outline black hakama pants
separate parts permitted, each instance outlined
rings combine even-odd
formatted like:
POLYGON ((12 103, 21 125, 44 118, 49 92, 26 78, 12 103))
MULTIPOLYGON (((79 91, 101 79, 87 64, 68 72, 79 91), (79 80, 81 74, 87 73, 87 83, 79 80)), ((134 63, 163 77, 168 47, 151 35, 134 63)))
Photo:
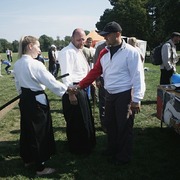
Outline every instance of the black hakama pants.
POLYGON ((42 91, 34 92, 29 89, 23 88, 22 89, 22 93, 20 96, 20 100, 19 104, 21 117, 20 128, 20 155, 25 163, 29 163, 34 162, 37 164, 41 164, 43 162, 50 159, 51 155, 55 154, 55 143, 52 125, 52 121, 50 113, 49 102, 46 106, 42 104, 37 101, 36 100, 35 96, 39 94, 45 94, 47 101, 48 102, 47 95, 42 91))
POLYGON ((89 154, 95 146, 96 142, 95 134, 94 119, 92 115, 92 112, 89 99, 87 94, 85 90, 82 90, 76 95, 78 100, 78 105, 71 105, 69 100, 69 96, 68 94, 64 94, 62 99, 63 111, 66 123, 66 133, 70 152, 77 154, 89 154))

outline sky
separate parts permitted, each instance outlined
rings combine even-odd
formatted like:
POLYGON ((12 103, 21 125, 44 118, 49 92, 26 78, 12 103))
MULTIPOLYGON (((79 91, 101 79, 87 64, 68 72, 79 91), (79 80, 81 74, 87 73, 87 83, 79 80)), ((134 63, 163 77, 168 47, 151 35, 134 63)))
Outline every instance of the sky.
POLYGON ((39 37, 44 34, 51 37, 55 40, 59 36, 61 40, 66 36, 71 36, 72 32, 75 28, 82 28, 85 30, 91 31, 96 29, 95 24, 99 21, 100 17, 104 14, 105 9, 112 9, 109 0, 0 0, 0 39, 6 39, 9 43, 15 40, 19 40, 22 36, 26 35, 30 35, 34 36, 39 37))

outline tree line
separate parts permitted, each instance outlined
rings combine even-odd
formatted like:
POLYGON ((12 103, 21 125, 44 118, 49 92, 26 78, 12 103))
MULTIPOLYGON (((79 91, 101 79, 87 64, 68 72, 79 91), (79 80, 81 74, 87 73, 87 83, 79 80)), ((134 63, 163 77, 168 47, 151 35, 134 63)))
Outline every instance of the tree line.
MULTIPOLYGON (((68 44, 69 44, 71 36, 67 36, 63 39, 65 40, 60 40, 59 35, 55 41, 52 37, 45 35, 41 35, 39 38, 40 43, 40 47, 42 51, 43 52, 47 52, 49 48, 52 44, 54 44, 59 48, 61 48, 67 45, 68 44)), ((9 42, 5 39, 0 39, 0 51, 1 53, 5 52, 7 48, 13 51, 14 52, 18 52, 19 42, 20 41, 15 40, 11 43, 9 42)))
MULTIPOLYGON (((106 9, 103 14, 100 18, 96 25, 97 30, 102 30, 106 23, 111 21, 115 21, 119 23, 122 27, 123 31, 123 35, 129 37, 134 36, 139 39, 146 40, 148 44, 148 49, 150 50, 157 45, 165 41, 170 37, 171 33, 175 31, 180 32, 180 10, 179 12, 180 6, 180 0, 109 0, 112 7, 111 9, 106 9)), ((62 40, 57 36, 56 40, 46 35, 43 35, 39 37, 40 42, 42 51, 46 52, 49 48, 51 44, 55 44, 59 48, 66 46, 70 41, 71 36, 67 36, 62 40)), ((11 43, 4 39, 0 39, 0 52, 5 52, 7 48, 11 49, 14 53, 18 51, 18 47, 19 41, 15 40, 11 43)), ((178 45, 176 49, 180 49, 180 45, 178 45)), ((90 31, 86 30, 86 34, 90 31)))
POLYGON ((96 23, 97 30, 102 30, 106 23, 113 20, 119 23, 122 27, 123 31, 122 30, 123 35, 130 37, 133 36, 137 37, 139 39, 146 40, 148 44, 149 49, 151 49, 157 45, 167 40, 174 31, 180 32, 180 0, 109 0, 113 8, 105 10, 103 15, 100 17, 100 21, 96 23))

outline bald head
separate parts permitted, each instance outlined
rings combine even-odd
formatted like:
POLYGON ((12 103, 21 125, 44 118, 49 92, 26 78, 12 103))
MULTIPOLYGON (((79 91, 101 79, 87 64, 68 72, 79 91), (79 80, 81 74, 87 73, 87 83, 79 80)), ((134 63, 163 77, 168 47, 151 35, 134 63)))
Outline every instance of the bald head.
POLYGON ((85 43, 86 35, 83 29, 79 28, 78 28, 74 30, 72 34, 71 41, 76 48, 78 49, 82 49, 83 48, 85 43))

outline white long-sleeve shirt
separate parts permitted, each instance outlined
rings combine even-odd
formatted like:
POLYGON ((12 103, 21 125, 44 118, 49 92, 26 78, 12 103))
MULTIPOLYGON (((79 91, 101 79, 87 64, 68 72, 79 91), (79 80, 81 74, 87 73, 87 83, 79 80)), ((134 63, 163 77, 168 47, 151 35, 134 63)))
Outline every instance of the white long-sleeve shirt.
POLYGON ((162 47, 161 53, 162 57, 162 61, 163 61, 162 65, 160 65, 160 69, 172 70, 171 69, 173 68, 174 71, 176 71, 176 63, 177 63, 179 59, 176 51, 176 47, 172 40, 171 39, 165 43, 162 47))
POLYGON ((14 72, 15 82, 16 88, 19 94, 21 94, 21 87, 28 88, 32 90, 33 91, 40 91, 45 90, 45 86, 46 87, 52 91, 54 93, 59 96, 61 96, 66 92, 67 88, 64 84, 56 80, 52 74, 47 70, 43 63, 39 61, 32 58, 31 56, 27 55, 23 55, 19 60, 18 59, 14 65, 14 67, 13 74, 14 72))
POLYGON ((132 88, 133 88, 133 97, 132 101, 135 102, 139 102, 143 99, 145 91, 145 81, 143 65, 139 53, 135 48, 128 44, 123 40, 123 42, 121 48, 111 57, 110 52, 108 48, 105 50, 101 51, 100 55, 97 62, 94 67, 89 73, 79 84, 81 88, 83 88, 87 86, 95 80, 101 74, 103 74, 104 82, 104 87, 110 94, 114 94, 126 91, 132 88))
POLYGON ((60 65, 61 73, 62 75, 68 73, 69 73, 69 76, 62 78, 63 83, 67 86, 70 86, 74 84, 72 83, 77 83, 81 80, 86 76, 90 69, 90 68, 86 59, 81 49, 77 49, 71 42, 70 44, 61 50, 58 55, 58 60, 60 65))

